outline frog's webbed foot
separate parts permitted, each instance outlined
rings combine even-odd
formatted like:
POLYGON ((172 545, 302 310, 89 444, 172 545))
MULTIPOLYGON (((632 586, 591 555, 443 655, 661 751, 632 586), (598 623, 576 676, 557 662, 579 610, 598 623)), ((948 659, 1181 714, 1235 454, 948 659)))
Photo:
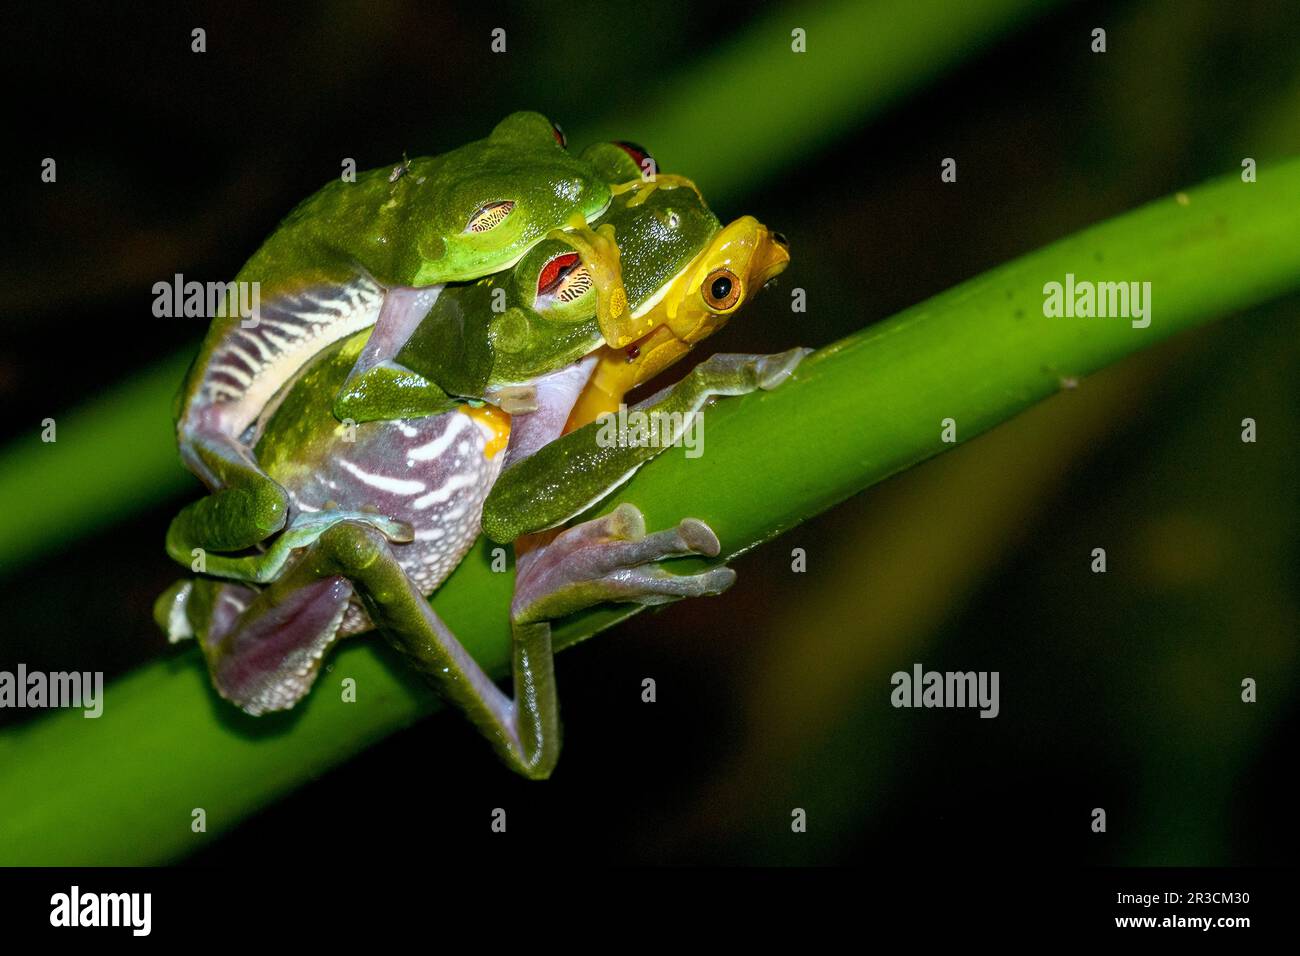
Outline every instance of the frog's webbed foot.
POLYGON ((721 548, 715 533, 704 522, 688 517, 672 528, 647 535, 643 514, 626 502, 607 515, 583 523, 563 532, 553 542, 519 557, 512 613, 517 623, 549 621, 602 602, 632 602, 650 606, 689 597, 721 594, 735 582, 735 571, 724 566, 689 575, 674 575, 657 563, 665 559, 690 555, 717 557, 721 548))
POLYGON ((497 385, 486 388, 483 399, 511 415, 525 415, 537 411, 539 404, 538 388, 534 383, 522 384, 497 385))
POLYGON ((337 638, 338 629, 353 593, 352 584, 343 576, 330 576, 260 591, 242 584, 202 579, 180 582, 163 595, 155 606, 155 616, 172 642, 195 637, 205 658, 213 684, 221 696, 253 716, 290 708, 312 688, 324 655, 337 638))
POLYGON ((221 695, 252 715, 290 708, 312 688, 325 653, 337 639, 338 629, 353 592, 352 584, 341 575, 312 581, 282 595, 269 589, 252 595, 251 590, 237 585, 222 585, 221 596, 229 605, 233 590, 250 598, 246 608, 224 633, 209 632, 203 644, 213 682, 221 695))
POLYGON ((611 187, 612 194, 616 196, 631 191, 635 194, 627 202, 628 208, 633 208, 645 202, 656 189, 671 189, 689 187, 703 202, 703 197, 695 183, 688 178, 677 174, 656 173, 655 178, 647 179, 643 177, 611 187))

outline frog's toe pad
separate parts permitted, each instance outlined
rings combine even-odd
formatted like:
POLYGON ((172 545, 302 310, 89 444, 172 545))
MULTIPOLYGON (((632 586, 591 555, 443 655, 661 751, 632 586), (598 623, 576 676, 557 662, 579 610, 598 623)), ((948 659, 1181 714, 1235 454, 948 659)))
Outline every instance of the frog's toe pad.
POLYGON ((234 603, 230 609, 235 617, 229 628, 212 628, 203 644, 212 679, 220 695, 254 716, 291 707, 309 691, 317 675, 324 654, 336 639, 337 631, 352 594, 352 585, 343 577, 335 576, 314 581, 297 589, 273 604, 264 593, 242 610, 234 603))
POLYGON ((414 528, 410 523, 381 514, 374 506, 366 506, 357 515, 348 519, 362 522, 371 525, 381 532, 391 543, 411 543, 414 539, 414 528))
POLYGON ((687 597, 719 594, 735 582, 735 573, 726 566, 691 575, 673 575, 657 563, 665 559, 690 555, 716 557, 722 548, 716 534, 702 521, 689 517, 670 529, 646 535, 643 515, 634 507, 624 503, 609 514, 570 528, 549 545, 520 558, 513 610, 517 620, 552 619, 605 601, 659 604, 687 597))
POLYGON ((759 387, 764 390, 772 390, 787 380, 804 358, 812 352, 810 348, 798 347, 777 354, 761 356, 757 364, 757 374, 759 387))
POLYGON ((195 633, 192 625, 188 618, 187 609, 194 582, 188 579, 178 581, 169 588, 154 602, 154 618, 159 627, 166 635, 171 644, 195 637, 195 633))
POLYGON ((646 605, 657 605, 685 598, 718 595, 730 588, 736 579, 735 571, 725 566, 690 575, 675 575, 653 565, 645 568, 629 569, 610 576, 601 582, 601 601, 630 602, 646 605))
POLYGON ((721 544, 713 530, 704 522, 697 519, 689 518, 683 520, 676 529, 683 541, 689 548, 692 553, 710 557, 716 557, 721 552, 721 544))

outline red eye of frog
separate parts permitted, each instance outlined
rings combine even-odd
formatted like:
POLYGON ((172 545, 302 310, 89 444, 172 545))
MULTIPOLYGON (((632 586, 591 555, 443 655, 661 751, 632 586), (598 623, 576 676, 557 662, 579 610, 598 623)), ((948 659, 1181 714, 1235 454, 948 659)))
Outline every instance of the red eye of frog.
POLYGON ((624 141, 617 141, 613 143, 628 154, 640 169, 645 169, 645 161, 650 160, 653 164, 654 160, 650 153, 643 147, 635 143, 624 141))
POLYGON ((563 303, 572 302, 588 292, 593 286, 591 278, 576 252, 558 254, 546 263, 539 276, 537 286, 537 297, 553 297, 563 303))

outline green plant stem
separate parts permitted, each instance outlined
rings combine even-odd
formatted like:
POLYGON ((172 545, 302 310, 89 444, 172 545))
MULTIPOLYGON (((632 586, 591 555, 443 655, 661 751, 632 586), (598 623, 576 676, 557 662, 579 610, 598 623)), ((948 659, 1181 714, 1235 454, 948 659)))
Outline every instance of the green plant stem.
MULTIPOLYGON (((772 392, 724 401, 706 413, 706 454, 689 461, 676 449, 647 466, 605 507, 626 499, 643 508, 651 527, 667 526, 687 513, 710 522, 732 557, 896 472, 952 446, 941 441, 942 420, 953 419, 959 441, 968 440, 1081 377, 1173 334, 1300 289, 1300 160, 1262 165, 1258 184, 1244 184, 1234 175, 1109 221, 994 270, 812 355, 791 381, 772 392), (1151 325, 1141 330, 1122 318, 1049 318, 1043 315, 1044 283, 1064 281, 1068 272, 1080 280, 1151 282, 1151 325)), ((146 863, 178 858, 273 799, 435 708, 435 699, 372 638, 361 638, 334 654, 315 691, 293 713, 257 720, 239 714, 212 694, 193 650, 144 667, 106 688, 103 717, 93 721, 67 710, 40 719, 0 737, 0 862, 56 864, 146 863), (357 702, 341 702, 340 680, 356 680, 357 702), (206 811, 207 833, 191 832, 193 809, 206 811)), ((493 574, 480 546, 434 597, 434 605, 483 665, 498 674, 508 667, 510 574, 493 574)), ((631 613, 624 608, 604 608, 567 620, 556 630, 559 645, 572 643, 631 613)))

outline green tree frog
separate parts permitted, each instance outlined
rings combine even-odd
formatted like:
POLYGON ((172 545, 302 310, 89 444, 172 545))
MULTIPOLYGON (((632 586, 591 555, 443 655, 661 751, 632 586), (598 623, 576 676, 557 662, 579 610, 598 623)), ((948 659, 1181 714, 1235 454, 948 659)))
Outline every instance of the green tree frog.
MULTIPOLYGON (((180 582, 158 600, 156 618, 172 639, 197 638, 218 692, 252 715, 291 707, 310 689, 325 654, 339 637, 377 627, 480 729, 509 767, 530 778, 548 777, 560 751, 550 621, 603 601, 657 603, 722 592, 735 578, 726 566, 688 575, 672 575, 660 562, 682 555, 719 555, 721 544, 707 524, 693 517, 648 535, 640 513, 626 502, 604 516, 563 528, 679 437, 664 433, 658 446, 612 446, 599 440, 599 415, 717 329, 790 261, 785 241, 749 216, 725 226, 690 212, 699 200, 693 190, 650 184, 629 189, 606 233, 577 231, 495 281, 512 285, 536 332, 527 355, 493 353, 489 371, 471 377, 490 398, 501 383, 530 395, 513 415, 490 401, 417 417, 380 417, 351 426, 338 422, 334 405, 374 333, 363 329, 319 353, 261 419, 254 451, 258 464, 284 490, 300 520, 261 553, 249 556, 209 555, 206 577, 180 582), (515 542, 516 576, 512 607, 514 697, 497 688, 425 600, 461 560, 481 531, 500 543, 515 542), (587 326, 576 360, 570 339, 539 332, 548 320, 559 326, 587 326), (692 235, 683 247, 677 234, 689 222, 692 235)), ((788 378, 807 351, 794 349, 774 356, 714 355, 677 383, 635 406, 638 411, 671 413, 683 426, 713 397, 775 387, 788 378)), ((499 346, 494 322, 512 322, 503 313, 477 314, 486 281, 442 293, 460 295, 499 346)), ((453 368, 435 356, 426 369, 445 378, 453 368)), ((418 333, 405 360, 421 365, 418 333)))
POLYGON ((214 493, 180 511, 169 537, 191 547, 234 552, 256 544, 286 525, 288 502, 284 490, 265 476, 249 451, 255 420, 311 358, 328 345, 369 327, 375 328, 351 375, 379 364, 400 347, 445 283, 474 279, 512 265, 557 227, 590 222, 607 210, 611 193, 605 175, 627 176, 627 164, 613 157, 626 151, 607 145, 591 151, 593 162, 568 154, 562 132, 541 114, 522 112, 507 117, 485 138, 439 156, 418 158, 356 175, 355 182, 334 181, 297 206, 239 272, 235 283, 258 283, 260 311, 251 319, 236 315, 215 318, 177 399, 177 435, 183 461, 214 493))

